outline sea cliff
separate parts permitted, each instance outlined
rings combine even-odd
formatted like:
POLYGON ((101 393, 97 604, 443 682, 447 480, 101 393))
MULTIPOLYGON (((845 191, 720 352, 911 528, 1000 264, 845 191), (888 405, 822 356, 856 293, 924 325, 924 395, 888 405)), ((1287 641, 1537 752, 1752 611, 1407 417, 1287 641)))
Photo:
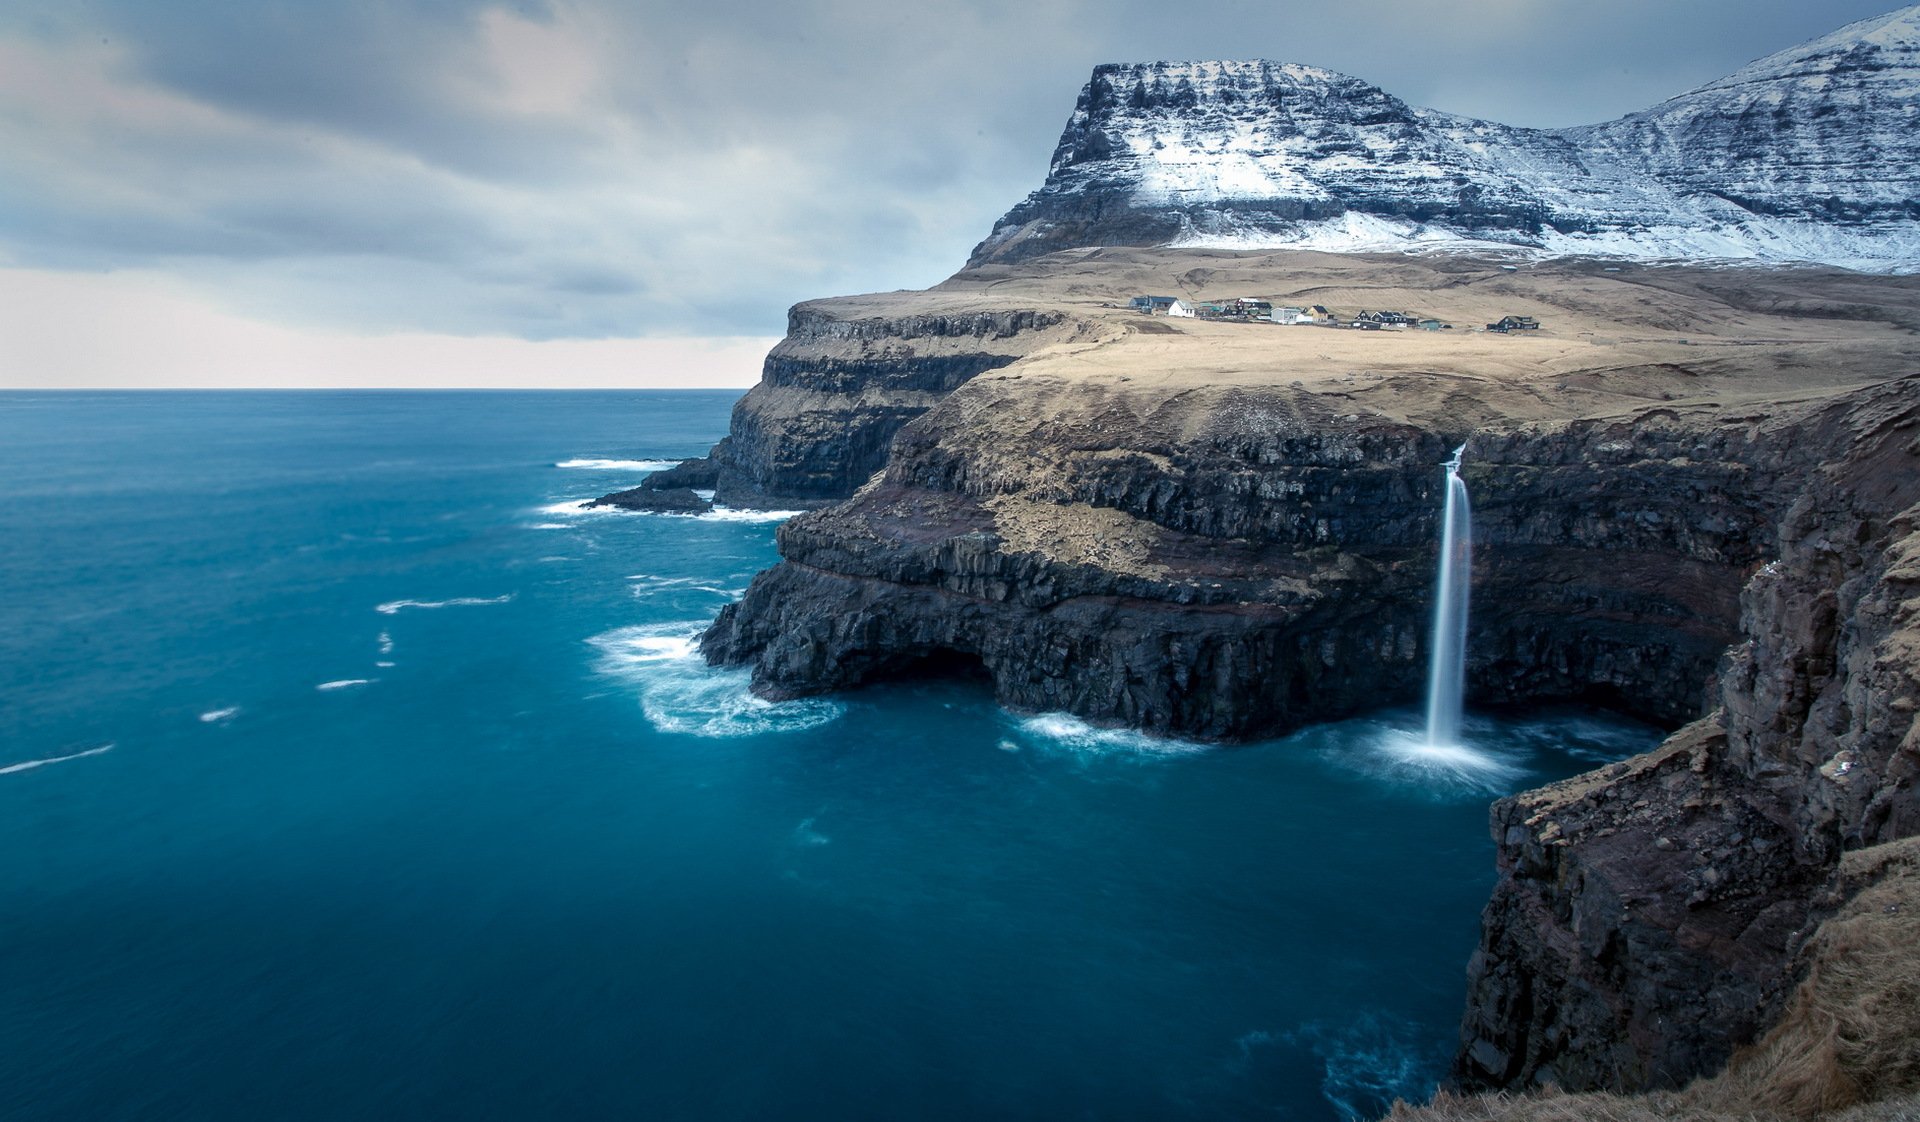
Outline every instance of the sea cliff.
POLYGON ((781 561, 720 616, 702 643, 710 660, 749 666, 763 695, 789 698, 927 670, 981 673, 1004 704, 1198 739, 1240 741, 1418 696, 1443 458, 1464 441, 1478 536, 1468 678, 1474 704, 1582 700, 1634 713, 1678 730, 1656 754, 1500 803, 1492 814, 1501 878, 1487 909, 1455 1076, 1464 1087, 1660 1088, 1711 1071, 1780 1016, 1812 933, 1834 908, 1842 853, 1920 833, 1915 793, 1920 539, 1920 281, 1818 271, 1638 270, 1573 263, 1517 269, 1490 262, 1108 249, 968 271, 934 291, 796 311, 797 335, 716 460, 739 494, 804 475, 810 498, 847 500, 789 521, 780 532, 781 561), (1529 313, 1547 325, 1529 338, 1168 321, 1124 311, 1125 296, 1143 290, 1417 308, 1465 325, 1529 313), (871 445, 792 417, 860 416, 872 392, 919 394, 870 476, 871 445), (826 339, 856 339, 864 365, 817 350, 826 339), (947 391, 932 391, 949 353, 969 353, 947 391), (782 417, 780 455, 755 427, 782 417), (923 338, 920 299, 947 325, 923 338), (868 327, 832 326, 850 310, 868 327))

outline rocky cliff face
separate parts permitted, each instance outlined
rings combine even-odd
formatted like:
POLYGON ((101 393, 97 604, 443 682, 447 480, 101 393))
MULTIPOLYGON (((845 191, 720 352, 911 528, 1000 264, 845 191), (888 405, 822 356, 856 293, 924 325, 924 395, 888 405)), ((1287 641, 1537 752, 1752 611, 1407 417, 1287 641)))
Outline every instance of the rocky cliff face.
POLYGON ((788 336, 767 355, 761 380, 734 408, 728 435, 704 461, 690 461, 658 478, 661 486, 712 486, 722 501, 735 505, 808 507, 847 497, 883 465, 894 433, 956 388, 984 371, 996 369, 1081 330, 1063 312, 973 304, 942 307, 938 301, 906 315, 877 314, 859 298, 805 302, 790 310, 788 336))
POLYGON ((1721 668, 1717 710, 1645 758, 1497 803, 1491 815, 1502 877, 1485 915, 1482 944, 1470 967, 1470 1001, 1456 1074, 1470 1088, 1549 1082, 1572 1089, 1670 1087, 1716 1067, 1775 1020, 1796 979, 1791 964, 1830 905, 1842 851, 1920 834, 1920 724, 1920 458, 1920 389, 1910 380, 1829 406, 1794 426, 1790 445, 1777 450, 1784 475, 1766 563, 1742 589, 1741 636, 1721 668))
POLYGON ((939 652, 980 661, 1003 703, 1210 740, 1261 736, 1418 695, 1422 686, 1441 459, 1466 438, 1481 559, 1469 670, 1475 696, 1488 700, 1588 699, 1675 724, 1705 712, 1707 679, 1737 630, 1739 585, 1766 556, 1784 500, 1775 486, 1786 433, 1655 409, 1619 423, 1528 426, 1503 432, 1431 431, 1382 417, 1338 416, 1318 396, 1288 391, 1193 391, 1156 415, 1122 393, 1084 402, 1016 444, 990 421, 1026 406, 992 387, 975 387, 962 418, 942 410, 902 432, 885 474, 846 505, 790 522, 781 533, 783 564, 723 615, 706 642, 710 658, 754 664, 757 685, 771 697, 848 688, 939 652))
POLYGON ((1045 184, 1005 215, 973 254, 973 266, 1082 246, 1201 245, 1346 249, 1506 245, 1552 254, 1817 261, 1871 269, 1910 269, 1920 252, 1915 104, 1920 95, 1920 8, 1907 8, 1757 61, 1735 74, 1614 122, 1558 131, 1517 128, 1411 106, 1365 81, 1313 67, 1257 61, 1102 65, 1094 70, 1061 137, 1045 184))

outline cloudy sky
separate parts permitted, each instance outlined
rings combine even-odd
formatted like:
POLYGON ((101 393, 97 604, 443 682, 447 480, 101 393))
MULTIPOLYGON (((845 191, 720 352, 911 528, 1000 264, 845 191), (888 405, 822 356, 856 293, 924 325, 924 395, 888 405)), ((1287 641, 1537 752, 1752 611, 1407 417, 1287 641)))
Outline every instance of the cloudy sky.
POLYGON ((629 2, 625 0, 61 0, 0 3, 0 387, 131 385, 748 385, 792 302, 814 296, 930 285, 954 271, 1000 213, 1037 185, 1081 83, 1097 61, 1255 57, 1320 64, 1369 79, 1413 103, 1534 127, 1590 123, 1644 107, 1768 53, 1895 6, 1883 0, 1609 0, 1367 0, 1170 3, 1159 0, 629 2))

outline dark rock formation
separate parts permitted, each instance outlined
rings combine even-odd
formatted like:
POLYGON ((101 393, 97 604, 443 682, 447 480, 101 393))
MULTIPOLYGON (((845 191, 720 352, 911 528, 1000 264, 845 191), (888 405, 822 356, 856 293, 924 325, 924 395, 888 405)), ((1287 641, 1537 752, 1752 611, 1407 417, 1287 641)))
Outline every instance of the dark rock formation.
POLYGON ((692 489, 697 490, 716 490, 718 485, 719 468, 709 456, 684 460, 671 467, 649 474, 641 484, 643 488, 658 490, 692 489))
POLYGON ((1491 817, 1502 876, 1484 917, 1482 944, 1470 967, 1470 1001, 1455 1075, 1469 1088, 1552 1082, 1569 1089, 1670 1087, 1715 1068, 1775 1020, 1796 979, 1791 968, 1801 944, 1829 906, 1842 851, 1920 834, 1920 723, 1920 445, 1920 387, 1912 379, 1823 410, 1795 429, 1794 447, 1782 450, 1781 507, 1772 522, 1771 561, 1756 571, 1742 592, 1741 637, 1721 670, 1718 710, 1645 758, 1496 804, 1491 817), (1809 449, 1827 450, 1825 461, 1807 463, 1809 449))
POLYGON ((735 405, 728 434, 697 471, 704 477, 710 473, 721 500, 733 506, 812 507, 847 497, 885 463, 889 445, 899 429, 977 374, 1005 366, 1057 337, 1068 318, 1061 312, 970 306, 903 316, 874 315, 856 299, 809 302, 791 309, 788 335, 766 358, 761 381, 735 405))
MULTIPOLYGON (((752 665, 763 693, 785 696, 856 686, 937 649, 981 659, 1003 704, 1214 740, 1266 735, 1417 695, 1422 686, 1440 460, 1467 432, 1433 433, 1377 417, 1335 421, 1311 394, 1196 391, 1159 419, 1133 417, 1124 430, 1105 423, 1101 407, 1045 431, 1059 457, 1040 487, 1008 482, 1010 449, 985 448, 933 422, 903 431, 885 476, 846 505, 789 522, 779 537, 786 564, 762 577, 706 638, 709 658, 752 665), (1127 563, 1075 557, 1059 545, 1078 532, 1118 545, 1127 563)), ((1534 426, 1472 435, 1466 475, 1475 496, 1478 563, 1468 678, 1480 701, 1583 699, 1675 724, 1704 714, 1715 664, 1737 635, 1740 585, 1774 548, 1774 528, 1797 491, 1796 426, 1649 410, 1630 420, 1534 426)))
POLYGON ((699 495, 692 488, 657 489, 645 484, 641 486, 603 496, 587 504, 588 507, 614 507, 641 512, 695 514, 710 512, 714 506, 711 501, 699 495))

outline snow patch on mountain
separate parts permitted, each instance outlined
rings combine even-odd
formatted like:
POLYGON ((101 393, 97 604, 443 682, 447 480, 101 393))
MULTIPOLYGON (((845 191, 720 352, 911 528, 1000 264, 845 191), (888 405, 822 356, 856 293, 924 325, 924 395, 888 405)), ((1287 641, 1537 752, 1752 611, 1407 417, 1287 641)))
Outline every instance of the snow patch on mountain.
POLYGON ((1097 66, 1063 133, 1045 185, 1010 211, 975 252, 973 263, 1016 259, 1063 248, 1104 244, 1367 250, 1507 249, 1528 254, 1826 263, 1877 271, 1911 271, 1920 263, 1920 6, 1865 21, 1748 65, 1733 75, 1612 123, 1565 130, 1525 129, 1414 107, 1362 80, 1315 67, 1252 60, 1097 66))

